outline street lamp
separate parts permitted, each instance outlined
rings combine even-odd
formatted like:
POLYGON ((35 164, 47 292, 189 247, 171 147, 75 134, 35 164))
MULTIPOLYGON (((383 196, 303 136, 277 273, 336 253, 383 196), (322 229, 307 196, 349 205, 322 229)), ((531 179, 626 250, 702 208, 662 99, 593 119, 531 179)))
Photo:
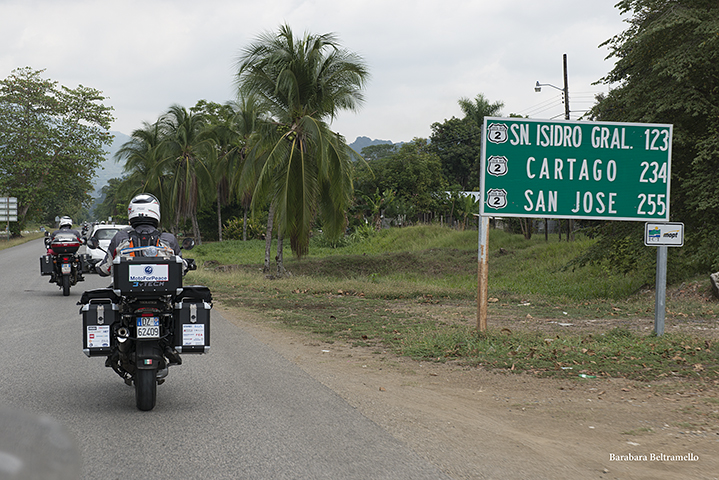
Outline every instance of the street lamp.
POLYGON ((570 118, 568 86, 567 63, 567 55, 563 53, 563 69, 564 87, 562 88, 555 86, 551 84, 543 84, 537 81, 535 87, 535 92, 541 92, 541 86, 549 86, 558 90, 562 91, 564 96, 565 114, 565 119, 569 120, 570 118))
POLYGON ((563 89, 554 85, 541 83, 538 81, 537 80, 535 87, 535 92, 541 92, 541 87, 544 86, 549 86, 558 90, 563 91, 563 89))

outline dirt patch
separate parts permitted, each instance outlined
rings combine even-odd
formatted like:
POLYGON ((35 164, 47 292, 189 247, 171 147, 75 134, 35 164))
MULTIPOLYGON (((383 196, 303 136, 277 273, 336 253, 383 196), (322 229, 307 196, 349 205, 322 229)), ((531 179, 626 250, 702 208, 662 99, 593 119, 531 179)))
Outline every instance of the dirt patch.
MULTIPOLYGON (((422 456, 456 479, 576 479, 583 478, 628 479, 718 479, 719 472, 719 385, 670 380, 649 384, 619 379, 546 379, 524 374, 499 373, 447 363, 419 362, 370 347, 354 347, 348 344, 324 344, 301 334, 270 325, 251 311, 217 305, 222 315, 268 345, 345 399, 350 404, 422 456)), ((705 329, 709 336, 716 338, 716 322, 687 322, 681 325, 668 322, 666 330, 705 329)), ((560 318, 554 322, 544 320, 535 325, 550 330, 569 328, 559 325, 567 322, 560 318)), ((613 319, 592 321, 580 328, 611 327, 613 319)), ((651 320, 646 319, 632 323, 640 330, 653 328, 651 320)))

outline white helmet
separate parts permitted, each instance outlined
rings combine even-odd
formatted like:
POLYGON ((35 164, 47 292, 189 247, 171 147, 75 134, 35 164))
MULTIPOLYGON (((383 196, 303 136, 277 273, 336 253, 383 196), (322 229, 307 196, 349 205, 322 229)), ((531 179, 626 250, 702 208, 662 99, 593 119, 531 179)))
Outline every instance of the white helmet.
POLYGON ((60 219, 59 223, 59 227, 67 226, 68 228, 72 228, 73 223, 72 219, 68 216, 64 216, 60 219))
POLYGON ((156 227, 159 227, 160 217, 160 204, 156 197, 148 193, 144 193, 136 196, 131 200, 128 206, 128 217, 130 225, 134 227, 140 224, 151 224, 156 227))

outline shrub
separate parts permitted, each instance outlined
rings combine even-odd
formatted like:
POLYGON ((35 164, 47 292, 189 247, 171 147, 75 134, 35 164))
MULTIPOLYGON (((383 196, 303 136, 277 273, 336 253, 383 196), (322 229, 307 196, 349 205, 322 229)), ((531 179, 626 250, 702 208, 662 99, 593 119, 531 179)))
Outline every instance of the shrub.
MULTIPOLYGON (((243 219, 234 216, 223 225, 223 239, 230 240, 243 240, 243 225, 244 223, 243 219)), ((247 239, 264 239, 265 233, 265 226, 250 217, 247 223, 247 239)))

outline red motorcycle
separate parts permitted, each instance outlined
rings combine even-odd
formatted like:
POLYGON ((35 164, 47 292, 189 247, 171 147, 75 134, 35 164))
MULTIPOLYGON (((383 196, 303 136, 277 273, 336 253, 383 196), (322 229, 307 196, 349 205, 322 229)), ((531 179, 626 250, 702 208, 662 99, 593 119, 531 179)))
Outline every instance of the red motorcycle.
POLYGON ((83 255, 79 255, 77 252, 83 241, 75 235, 71 233, 57 233, 53 239, 46 232, 45 243, 47 250, 47 255, 40 257, 41 276, 50 276, 49 283, 56 283, 62 290, 64 296, 69 296, 70 292, 70 287, 75 285, 80 281, 84 281, 83 273, 86 269, 85 264, 87 263, 83 255))

